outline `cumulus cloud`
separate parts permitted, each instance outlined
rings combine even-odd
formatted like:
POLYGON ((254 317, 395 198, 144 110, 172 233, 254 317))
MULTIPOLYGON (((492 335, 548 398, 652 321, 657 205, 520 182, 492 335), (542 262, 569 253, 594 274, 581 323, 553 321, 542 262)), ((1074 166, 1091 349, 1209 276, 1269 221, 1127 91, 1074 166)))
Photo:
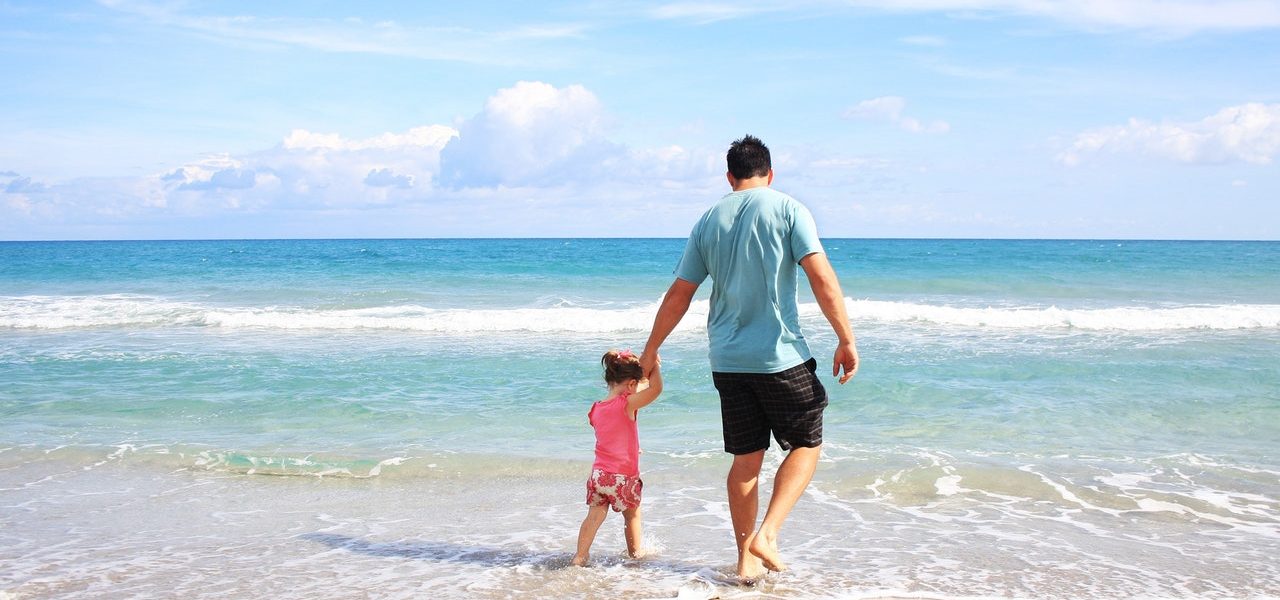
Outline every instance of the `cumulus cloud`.
POLYGON ((293 129, 275 147, 244 155, 211 155, 149 178, 165 198, 184 198, 172 207, 223 205, 239 210, 290 209, 347 209, 438 202, 459 198, 464 190, 492 190, 496 193, 473 196, 497 203, 500 196, 527 203, 531 190, 558 189, 557 195, 589 194, 620 181, 643 181, 668 188, 714 179, 724 166, 713 167, 715 154, 673 146, 654 148, 628 148, 606 137, 607 114, 595 94, 580 85, 557 87, 546 83, 524 81, 495 92, 476 115, 459 123, 457 128, 440 125, 427 125, 365 138, 351 138, 338 133, 293 129))
POLYGON ((1212 164, 1234 162, 1269 164, 1280 150, 1280 104, 1247 103, 1242 105, 1224 108, 1215 114, 1195 122, 1165 122, 1157 123, 1135 118, 1123 125, 1095 128, 1077 134, 1071 146, 1057 156, 1058 161, 1069 166, 1077 165, 1094 155, 1105 153, 1149 155, 1185 163, 1212 164))
POLYGON ((256 175, 255 171, 248 169, 229 168, 212 172, 207 179, 197 179, 186 181, 178 186, 177 190, 190 190, 247 189, 253 187, 256 182, 256 175))
POLYGON ((351 138, 339 134, 296 129, 289 132, 276 147, 245 155, 217 155, 204 158, 155 177, 166 195, 203 195, 208 202, 226 204, 237 209, 361 207, 413 200, 406 195, 421 182, 430 182, 438 171, 440 151, 457 136, 457 130, 443 125, 429 125, 398 132, 389 132, 367 138, 351 138))
MULTIPOLYGON (((59 223, 100 223, 110 219, 128 218, 166 208, 167 199, 157 178, 149 177, 87 177, 65 181, 46 183, 24 182, 18 186, 7 186, 4 202, 0 202, 0 224, 9 224, 11 232, 25 231, 20 225, 15 228, 13 223, 6 223, 4 208, 13 216, 59 223)), ((21 178, 10 184, 26 179, 21 178)))
POLYGON ((441 181, 454 188, 501 185, 545 185, 560 179, 581 177, 618 152, 618 148, 604 138, 605 113, 594 93, 579 85, 557 88, 547 83, 522 81, 511 87, 500 90, 486 102, 484 109, 474 117, 461 124, 457 140, 449 143, 441 154, 441 181))
MULTIPOLYGON (((30 177, 19 177, 10 181, 4 188, 4 192, 8 194, 35 193, 45 192, 48 189, 46 185, 38 182, 33 182, 30 177)), ((15 172, 12 176, 17 176, 15 172)))
MULTIPOLYGON (((692 220, 700 205, 688 199, 710 197, 724 186, 723 148, 703 149, 679 146, 631 147, 608 139, 608 115, 596 95, 578 84, 559 87, 540 82, 521 82, 495 92, 476 115, 453 126, 428 125, 361 138, 303 129, 290 130, 275 146, 248 153, 208 155, 143 177, 81 178, 48 184, 40 197, 11 193, 0 204, 0 223, 6 214, 53 223, 87 223, 182 222, 193 218, 210 224, 219 219, 257 227, 296 218, 322 224, 328 236, 350 222, 385 224, 399 235, 569 234, 592 235, 633 233, 634 225, 655 211, 692 220)), ((33 191, 40 185, 18 177, 11 182, 0 178, 0 187, 33 191)), ((242 235, 234 228, 218 235, 242 235)), ((283 226, 292 236, 305 233, 283 226)))
POLYGON ((884 121, 892 123, 909 132, 938 134, 947 133, 950 129, 950 125, 944 121, 936 120, 926 124, 913 117, 904 116, 903 112, 906 106, 906 101, 902 97, 894 96, 885 96, 862 101, 844 111, 842 117, 849 119, 858 119, 884 121))
POLYGON ((386 168, 371 170, 363 181, 365 185, 373 187, 393 187, 407 189, 413 187, 413 177, 408 175, 397 175, 392 169, 386 168))
POLYGON ((245 162, 226 155, 215 155, 158 176, 158 180, 170 186, 177 191, 197 191, 242 190, 254 187, 257 181, 257 170, 246 167, 245 162))

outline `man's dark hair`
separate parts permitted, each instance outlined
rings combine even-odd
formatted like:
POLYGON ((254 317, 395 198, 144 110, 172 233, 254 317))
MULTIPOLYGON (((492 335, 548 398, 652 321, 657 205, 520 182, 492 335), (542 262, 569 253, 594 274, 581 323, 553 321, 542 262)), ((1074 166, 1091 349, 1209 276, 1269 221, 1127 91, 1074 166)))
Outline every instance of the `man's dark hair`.
POLYGON ((727 154, 727 160, 728 172, 736 179, 746 179, 759 176, 767 176, 771 168, 771 159, 769 149, 760 139, 748 134, 732 143, 727 154))

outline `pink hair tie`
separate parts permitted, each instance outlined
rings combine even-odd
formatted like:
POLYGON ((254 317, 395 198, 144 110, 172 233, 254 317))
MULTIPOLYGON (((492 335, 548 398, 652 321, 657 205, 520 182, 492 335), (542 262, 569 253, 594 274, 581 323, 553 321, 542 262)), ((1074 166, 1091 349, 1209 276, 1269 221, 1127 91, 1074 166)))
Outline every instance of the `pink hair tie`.
POLYGON ((635 358, 636 355, 629 349, 621 351, 618 355, 618 358, 622 360, 629 360, 635 358))

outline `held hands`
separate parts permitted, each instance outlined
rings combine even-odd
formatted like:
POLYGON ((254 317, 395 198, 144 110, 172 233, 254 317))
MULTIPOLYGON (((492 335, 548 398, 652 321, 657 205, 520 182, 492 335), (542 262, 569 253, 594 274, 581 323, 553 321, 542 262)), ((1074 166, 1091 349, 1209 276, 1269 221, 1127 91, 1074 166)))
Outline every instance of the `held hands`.
POLYGON ((859 367, 859 357, 858 352, 854 343, 850 342, 842 343, 837 346, 834 356, 833 365, 833 376, 839 376, 839 383, 844 384, 852 378, 856 373, 859 367), (845 372, 841 375, 841 369, 845 372))
POLYGON ((656 400, 663 390, 663 385, 660 367, 660 360, 655 351, 641 357, 641 366, 644 378, 638 385, 637 391, 628 398, 628 408, 634 417, 635 412, 656 400))
POLYGON ((659 368, 661 362, 659 354, 655 351, 653 352, 647 352, 641 355, 640 364, 645 378, 650 378, 653 372, 659 368))

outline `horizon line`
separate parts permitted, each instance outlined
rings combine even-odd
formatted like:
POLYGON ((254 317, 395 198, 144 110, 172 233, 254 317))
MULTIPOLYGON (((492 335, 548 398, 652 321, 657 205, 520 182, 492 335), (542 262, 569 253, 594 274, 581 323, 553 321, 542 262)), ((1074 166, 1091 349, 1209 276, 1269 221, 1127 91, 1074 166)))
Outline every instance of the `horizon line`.
MULTIPOLYGON (((104 238, 82 239, 2 239, 0 243, 78 243, 145 242, 224 242, 309 241, 412 241, 517 240, 686 240, 686 236, 464 236, 422 237, 277 237, 177 238, 104 238)), ((1051 241, 1063 242, 1074 241, 1097 242, 1234 242, 1267 243, 1280 242, 1280 238, 1271 239, 1251 238, 1192 238, 1058 237, 901 237, 897 236, 873 237, 818 236, 822 240, 909 241, 1051 241)))

